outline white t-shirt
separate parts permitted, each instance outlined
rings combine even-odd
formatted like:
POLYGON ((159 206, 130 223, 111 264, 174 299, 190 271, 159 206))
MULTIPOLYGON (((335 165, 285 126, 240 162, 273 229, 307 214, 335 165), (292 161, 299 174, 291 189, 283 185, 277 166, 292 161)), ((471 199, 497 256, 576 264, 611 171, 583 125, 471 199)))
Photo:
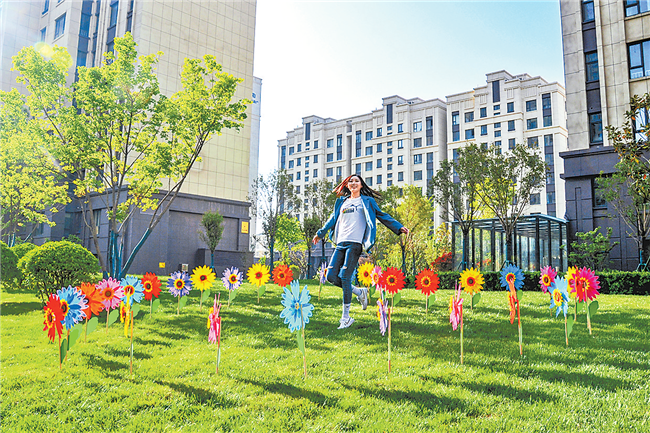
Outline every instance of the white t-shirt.
POLYGON ((366 222, 364 209, 361 197, 356 198, 347 198, 344 202, 340 210, 340 214, 337 223, 337 236, 336 243, 340 243, 346 241, 354 242, 362 244, 366 226, 366 222))

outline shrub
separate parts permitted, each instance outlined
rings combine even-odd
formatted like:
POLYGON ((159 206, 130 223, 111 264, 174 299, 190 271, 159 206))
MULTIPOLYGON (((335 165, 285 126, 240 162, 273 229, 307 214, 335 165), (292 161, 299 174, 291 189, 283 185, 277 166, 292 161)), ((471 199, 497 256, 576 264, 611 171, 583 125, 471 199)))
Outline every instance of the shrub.
POLYGON ((3 286, 8 287, 14 287, 20 278, 21 274, 18 268, 18 259, 14 251, 4 242, 0 241, 1 248, 0 255, 1 267, 0 272, 0 276, 3 286))
POLYGON ((83 282, 93 281, 100 270, 97 259, 86 249, 80 245, 67 241, 56 241, 47 243, 30 251, 20 260, 19 265, 25 280, 29 287, 36 292, 44 304, 50 295, 60 289, 69 285, 76 286, 83 282))
POLYGON ((299 267, 294 265, 290 265, 289 267, 293 274, 293 279, 296 280, 300 278, 301 273, 299 267))
POLYGON ((16 271, 18 275, 15 279, 14 284, 14 288, 20 288, 23 284, 24 279, 23 274, 18 265, 18 263, 22 257, 24 257, 28 252, 37 247, 35 244, 28 242, 25 243, 17 244, 10 248, 15 254, 17 258, 16 265, 16 271))

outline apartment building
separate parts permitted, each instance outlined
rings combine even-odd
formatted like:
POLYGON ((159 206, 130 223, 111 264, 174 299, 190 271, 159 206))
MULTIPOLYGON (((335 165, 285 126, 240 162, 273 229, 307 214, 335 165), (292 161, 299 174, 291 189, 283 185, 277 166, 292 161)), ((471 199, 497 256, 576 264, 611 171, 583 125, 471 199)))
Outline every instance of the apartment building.
POLYGON ((602 173, 612 173, 618 158, 608 139, 605 129, 608 125, 621 126, 625 120, 624 113, 630 109, 629 101, 631 95, 641 95, 650 91, 650 4, 646 1, 628 1, 602 0, 582 1, 560 0, 565 71, 567 123, 568 129, 568 150, 560 155, 564 160, 564 176, 566 188, 567 218, 570 222, 570 234, 589 231, 600 226, 603 234, 609 226, 613 229, 613 241, 621 242, 609 253, 613 268, 625 270, 635 270, 639 262, 637 245, 626 233, 631 230, 597 194, 595 180, 602 173))
MULTIPOLYGON (((183 185, 180 196, 140 251, 129 271, 137 273, 156 270, 162 273, 176 270, 180 264, 187 264, 189 268, 209 262, 209 255, 197 234, 202 214, 208 210, 218 210, 224 217, 224 232, 215 257, 216 269, 234 265, 242 267, 251 262, 249 205, 247 201, 251 180, 257 178, 257 163, 259 152, 259 130, 261 95, 261 80, 253 77, 256 0, 243 0, 234 2, 186 0, 182 1, 147 0, 40 0, 40 1, 0 2, 2 89, 21 88, 15 83, 16 73, 11 70, 11 58, 24 46, 65 46, 72 57, 70 84, 75 80, 75 66, 101 66, 105 52, 113 50, 115 38, 131 32, 141 54, 164 52, 156 68, 161 90, 168 97, 181 88, 180 75, 185 57, 199 58, 206 54, 214 55, 225 71, 245 80, 239 84, 234 100, 247 98, 253 101, 241 131, 224 130, 222 135, 211 139, 204 148, 201 162, 197 163, 183 185), (165 263, 165 268, 158 268, 159 263, 165 263)), ((64 211, 55 215, 56 227, 39 227, 36 241, 53 240, 72 234, 79 235, 91 251, 96 252, 82 221, 78 202, 74 201, 64 211)), ((137 212, 129 223, 125 237, 125 255, 129 253, 142 234, 150 216, 137 212)), ((107 219, 101 200, 94 203, 102 248, 106 248, 108 235, 107 219)))
POLYGON ((448 137, 447 150, 449 158, 457 158, 458 150, 470 142, 496 147, 499 152, 506 152, 517 144, 524 144, 539 150, 549 167, 544 189, 532 195, 527 214, 539 213, 562 218, 565 214, 564 193, 564 183, 561 177, 563 170, 563 162, 558 153, 567 149, 567 137, 564 88, 557 82, 550 83, 540 77, 533 77, 527 74, 513 75, 504 70, 486 74, 486 85, 478 87, 466 92, 447 96, 447 125, 448 137))
MULTIPOLYGON (((287 137, 278 141, 278 167, 287 171, 303 201, 304 207, 295 213, 301 221, 309 214, 309 200, 304 195, 305 187, 313 180, 324 178, 335 184, 353 173, 359 174, 370 187, 380 190, 393 186, 415 185, 426 191, 427 180, 432 177, 441 160, 446 158, 447 123, 446 118, 446 105, 441 99, 423 100, 419 98, 407 99, 396 95, 382 98, 382 106, 368 113, 339 120, 308 115, 302 119, 302 125, 287 133, 287 137)), ((436 224, 441 222, 437 215, 436 224)))

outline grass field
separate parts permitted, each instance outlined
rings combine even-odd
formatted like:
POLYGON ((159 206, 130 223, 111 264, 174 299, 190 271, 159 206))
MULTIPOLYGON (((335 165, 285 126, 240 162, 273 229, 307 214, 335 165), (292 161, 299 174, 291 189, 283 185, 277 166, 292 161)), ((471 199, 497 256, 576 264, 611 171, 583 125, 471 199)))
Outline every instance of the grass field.
POLYGON ((271 284, 258 306, 255 287, 243 285, 235 302, 222 310, 222 355, 219 376, 214 375, 216 346, 207 344, 207 307, 200 312, 196 290, 179 316, 172 295, 163 294, 161 308, 149 319, 147 304, 135 321, 134 372, 129 374, 129 343, 118 320, 106 333, 101 316, 98 329, 73 347, 59 372, 57 345, 48 343, 38 298, 28 292, 1 292, 1 418, 3 432, 112 432, 185 431, 189 432, 310 431, 561 432, 650 432, 650 357, 649 352, 650 298, 606 294, 599 297, 600 309, 592 319, 593 335, 588 335, 584 315, 578 317, 567 349, 564 343, 564 320, 549 317, 547 294, 527 292, 522 301, 524 356, 520 358, 516 325, 510 325, 505 292, 485 292, 475 311, 465 310, 465 364, 459 363, 459 332, 451 329, 447 307, 451 291, 440 289, 426 316, 422 294, 406 289, 393 317, 393 357, 391 374, 387 374, 386 339, 380 335, 374 306, 363 312, 357 302, 350 313, 357 320, 350 329, 337 330, 341 298, 340 289, 326 286, 319 302, 317 286, 310 286, 315 312, 306 329, 308 379, 303 379, 302 356, 296 347, 296 340, 279 318, 281 289, 271 284))

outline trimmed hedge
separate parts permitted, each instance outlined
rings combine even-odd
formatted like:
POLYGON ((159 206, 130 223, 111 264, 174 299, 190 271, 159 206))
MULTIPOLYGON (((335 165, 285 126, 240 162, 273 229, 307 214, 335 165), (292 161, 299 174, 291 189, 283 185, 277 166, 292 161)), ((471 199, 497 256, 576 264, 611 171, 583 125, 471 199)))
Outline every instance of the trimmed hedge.
POLYGON ((19 281, 21 277, 21 273, 18 267, 18 258, 13 250, 4 242, 0 241, 0 260, 1 264, 0 273, 0 278, 4 287, 14 287, 18 279, 19 281))

